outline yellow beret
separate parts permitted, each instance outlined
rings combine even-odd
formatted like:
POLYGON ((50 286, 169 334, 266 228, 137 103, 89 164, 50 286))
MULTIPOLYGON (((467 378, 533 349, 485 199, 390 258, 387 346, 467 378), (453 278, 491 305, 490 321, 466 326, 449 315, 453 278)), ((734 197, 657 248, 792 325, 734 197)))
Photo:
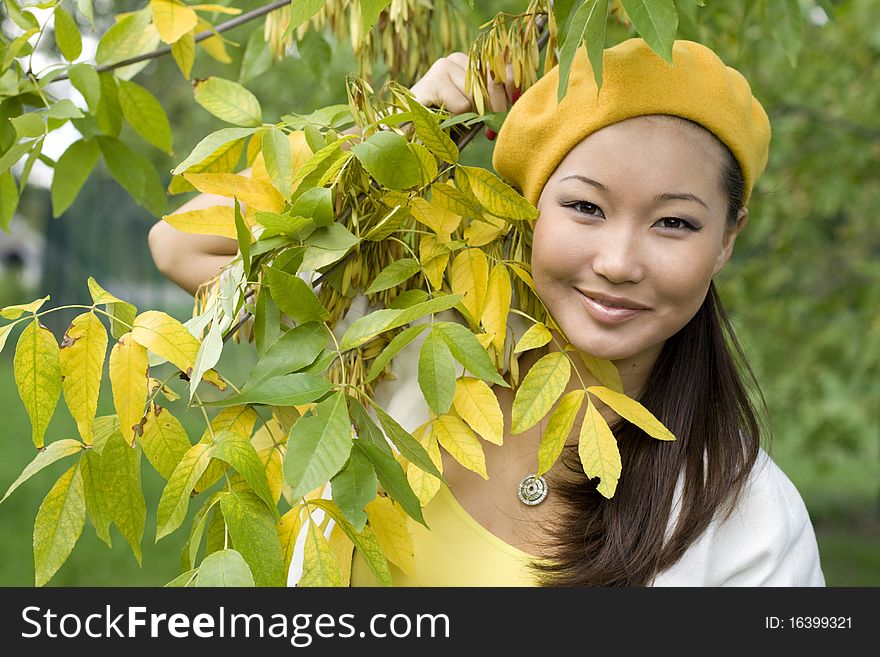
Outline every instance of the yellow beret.
POLYGON ((632 38, 604 51, 602 88, 599 93, 585 49, 579 49, 572 65, 568 93, 557 106, 558 66, 549 72, 523 94, 514 105, 499 132, 493 156, 493 165, 499 174, 517 187, 530 202, 536 205, 544 185, 568 152, 587 136, 608 125, 630 118, 647 115, 672 115, 690 120, 706 128, 728 147, 742 168, 745 181, 744 204, 748 201, 754 184, 766 166, 770 136, 770 124, 764 109, 752 94, 749 84, 739 72, 725 65, 713 51, 698 43, 680 40, 674 43, 672 67, 652 50, 641 38, 632 38))

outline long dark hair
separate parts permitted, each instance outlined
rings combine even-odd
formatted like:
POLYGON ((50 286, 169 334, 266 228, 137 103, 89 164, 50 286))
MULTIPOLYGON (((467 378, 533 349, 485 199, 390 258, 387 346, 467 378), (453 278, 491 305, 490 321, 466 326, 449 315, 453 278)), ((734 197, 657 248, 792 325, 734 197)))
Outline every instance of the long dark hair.
MULTIPOLYGON (((562 515, 544 532, 543 551, 548 560, 531 564, 543 585, 649 586, 656 575, 675 564, 715 517, 722 519, 731 512, 759 453, 765 408, 764 399, 712 281, 705 298, 695 317, 665 343, 639 400, 678 437, 674 442, 657 441, 632 424, 621 420, 612 426, 621 453, 622 475, 613 499, 606 499, 596 491, 596 480, 587 480, 574 445, 565 447, 562 457, 564 469, 551 477, 550 487, 562 499, 562 515), (683 477, 677 523, 669 527, 678 476, 683 477)), ((735 159, 727 149, 721 179, 729 198, 727 226, 735 226, 743 198, 743 175, 735 159)))

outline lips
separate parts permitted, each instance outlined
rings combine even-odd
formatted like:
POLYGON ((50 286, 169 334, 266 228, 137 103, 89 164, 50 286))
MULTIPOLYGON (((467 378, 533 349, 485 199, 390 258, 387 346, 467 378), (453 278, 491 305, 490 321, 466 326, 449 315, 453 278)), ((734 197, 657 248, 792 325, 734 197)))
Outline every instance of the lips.
POLYGON ((580 298, 588 313, 599 323, 611 325, 617 324, 630 320, 649 309, 628 299, 593 293, 588 294, 578 290, 580 298))

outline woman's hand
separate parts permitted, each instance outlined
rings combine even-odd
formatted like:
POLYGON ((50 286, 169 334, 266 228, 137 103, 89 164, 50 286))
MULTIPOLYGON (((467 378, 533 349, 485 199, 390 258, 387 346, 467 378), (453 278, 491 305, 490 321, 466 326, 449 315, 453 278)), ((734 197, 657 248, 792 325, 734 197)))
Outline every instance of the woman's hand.
MULTIPOLYGON (((455 52, 436 61, 425 75, 416 82, 411 89, 416 98, 422 105, 441 107, 453 114, 460 114, 475 110, 473 95, 466 95, 464 90, 468 63, 468 55, 462 52, 455 52)), ((518 95, 513 83, 512 67, 508 64, 507 69, 507 80, 503 84, 494 80, 491 75, 486 84, 488 95, 488 106, 491 112, 507 111, 518 95)))

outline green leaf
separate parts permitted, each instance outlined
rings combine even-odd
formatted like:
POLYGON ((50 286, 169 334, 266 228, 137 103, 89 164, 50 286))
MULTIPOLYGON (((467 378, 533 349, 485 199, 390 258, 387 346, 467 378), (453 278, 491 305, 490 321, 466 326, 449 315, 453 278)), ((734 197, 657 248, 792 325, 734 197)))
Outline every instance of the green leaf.
POLYGON ((87 64, 77 64, 67 69, 67 75, 73 85, 82 95, 90 109, 93 113, 97 111, 99 103, 101 102, 101 79, 94 67, 87 64))
POLYGON ((245 222, 241 212, 241 207, 238 198, 233 198, 234 204, 234 219, 238 246, 242 261, 245 278, 250 280, 252 263, 251 260, 251 247, 253 239, 253 235, 250 228, 245 222))
POLYGON ((404 309, 381 309, 355 320, 346 332, 340 342, 340 351, 346 351, 362 344, 385 331, 402 326, 422 317, 447 310, 453 307, 461 301, 462 295, 455 294, 439 296, 424 302, 416 304, 404 309))
POLYGON ((438 333, 446 342, 453 356, 468 370, 482 380, 505 387, 509 387, 506 381, 502 378, 485 349, 470 330, 456 322, 440 322, 434 324, 433 331, 438 333))
POLYGON ((73 102, 67 99, 62 99, 53 104, 46 112, 47 118, 53 119, 74 119, 83 118, 84 114, 73 102))
POLYGON ((166 207, 166 201, 165 192, 154 166, 148 159, 117 138, 100 135, 97 139, 109 171, 114 178, 129 192, 136 202, 156 216, 162 215, 166 207))
POLYGON ((353 449, 345 466, 330 480, 333 499, 357 532, 361 532, 367 521, 367 516, 363 508, 376 497, 378 480, 370 460, 365 455, 361 450, 353 449))
POLYGON ((39 24, 36 18, 32 12, 28 10, 22 10, 19 5, 17 0, 6 0, 4 4, 9 16, 18 27, 26 31, 35 28, 39 28, 39 24))
POLYGON ((45 431, 55 411, 61 392, 61 376, 58 344, 50 331, 40 325, 38 320, 34 319, 24 330, 19 337, 14 357, 14 376, 18 391, 30 419, 32 427, 32 439, 38 450, 43 447, 45 431))
POLYGON ((245 47, 240 66, 238 82, 242 84, 259 77, 271 69, 272 61, 270 52, 264 36, 264 27, 260 25, 252 30, 245 47))
POLYGON ((80 536, 85 523, 86 513, 86 504, 79 462, 71 467, 60 477, 44 499, 36 515, 33 538, 36 587, 47 583, 67 559, 80 536))
POLYGON ((192 369, 190 376, 189 386, 190 394, 189 399, 191 403, 198 385, 202 380, 205 374, 215 366, 219 360, 223 349, 223 339, 221 329, 219 323, 215 321, 211 323, 211 327, 199 346, 192 369))
POLYGON ((277 512, 276 505, 267 480, 265 468, 256 450, 249 440, 230 430, 224 430, 215 436, 211 453, 211 457, 224 461, 234 468, 245 480, 250 486, 255 494, 262 499, 273 512, 277 512))
POLYGON ((297 587, 341 587, 343 582, 340 569, 335 555, 327 539, 321 531, 319 527, 310 517, 308 520, 307 533, 304 545, 303 564, 302 574, 298 583, 297 587))
POLYGON ((57 161, 51 187, 52 211, 55 218, 61 216, 71 205, 85 182, 91 174, 100 156, 100 150, 97 143, 93 140, 80 140, 70 145, 57 161))
POLYGON ((673 0, 621 0, 621 3, 639 34, 655 52, 671 64, 672 60, 672 49, 678 26, 678 14, 673 0))
POLYGON ((74 61, 79 57, 82 51, 82 41, 79 29, 73 17, 59 4, 55 7, 54 14, 54 25, 56 42, 63 56, 69 61, 74 61))
POLYGON ((212 445, 204 443, 197 443, 186 452, 172 473, 162 493, 157 510, 157 528, 156 541, 174 531, 183 521, 186 515, 191 494, 197 482, 207 467, 211 459, 210 452, 212 445))
POLYGON ((452 354, 443 337, 436 332, 432 330, 423 343, 420 350, 418 365, 418 382, 428 405, 435 414, 440 415, 447 413, 452 404, 455 390, 456 369, 452 354))
POLYGON ((192 586, 196 586, 197 580, 198 569, 190 569, 165 584, 164 587, 176 588, 180 588, 192 586))
POLYGON ((408 432, 404 429, 388 414, 376 405, 375 410, 381 424, 387 436, 404 457, 418 467, 441 480, 445 481, 442 475, 433 462, 424 447, 408 432))
POLYGON ((102 455, 93 448, 84 453, 80 462, 80 466, 83 483, 87 515, 94 527, 96 534, 108 547, 112 547, 112 542, 109 530, 112 520, 105 494, 102 470, 102 455))
POLYGON ((356 427, 356 433, 358 438, 366 441, 376 446, 390 456, 394 455, 385 436, 369 415, 363 405, 356 399, 350 395, 346 395, 347 400, 349 407, 349 413, 352 420, 356 427))
POLYGON ((259 102, 255 96, 243 86, 230 80, 213 76, 195 82, 194 89, 194 96, 196 101, 209 112, 218 118, 229 123, 246 127, 259 126, 262 122, 262 110, 259 102))
POLYGON ((772 26, 772 34, 783 50, 792 67, 796 66, 803 39, 803 19, 800 6, 797 0, 779 0, 775 2, 770 2, 763 5, 766 15, 767 23, 772 26))
POLYGON ((391 4, 392 0, 360 0, 362 36, 366 36, 375 24, 383 10, 391 4))
POLYGON ((17 136, 20 138, 34 138, 43 136, 47 131, 47 126, 42 114, 35 112, 29 112, 16 117, 11 118, 10 121, 14 128, 17 136))
POLYGON ((110 435, 103 449, 101 460, 101 472, 104 496, 110 515, 123 537, 131 547, 135 557, 140 565, 142 557, 141 546, 146 516, 145 502, 142 490, 140 469, 141 451, 139 447, 132 448, 125 440, 121 431, 116 430, 110 435))
POLYGON ((284 586, 286 579, 280 540, 275 528, 276 522, 276 514, 269 510, 257 496, 248 492, 238 492, 224 496, 221 500, 220 504, 232 543, 250 567, 256 586, 284 586))
POLYGON ((327 481, 344 466, 349 457, 352 441, 352 430, 344 394, 336 391, 313 409, 314 414, 302 417, 297 420, 290 432, 283 464, 284 479, 291 487, 290 498, 299 498, 321 484, 327 481))
POLYGON ((364 293, 371 294, 394 287, 402 283, 421 270, 421 266, 419 262, 412 258, 405 258, 393 262, 379 273, 364 293))
POLYGON ((597 87, 601 87, 603 78, 603 59, 605 28, 608 6, 607 0, 589 0, 577 8, 571 16, 568 25, 568 30, 561 45, 559 57, 559 79, 557 93, 557 101, 561 102, 567 91, 571 67, 577 51, 586 36, 587 40, 587 51, 597 87))
POLYGON ((439 125, 434 115, 413 98, 407 100, 409 108, 412 113, 412 118, 418 137, 427 148, 435 155, 447 163, 453 164, 457 162, 459 157, 459 149, 449 136, 439 125))
POLYGON ((341 260, 359 240, 349 230, 339 223, 334 223, 328 226, 320 227, 313 231, 305 241, 308 246, 303 259, 302 269, 308 271, 315 271, 341 260))
POLYGON ((421 183, 420 164, 419 159, 409 147, 406 139, 396 133, 388 131, 379 131, 364 141, 354 146, 351 150, 364 167, 378 183, 390 189, 401 190, 417 186, 421 183))
POLYGON ((116 78, 109 72, 104 72, 99 74, 100 91, 98 107, 93 110, 100 132, 112 136, 119 136, 123 121, 122 111, 119 102, 116 78))
POLYGON ((315 15, 321 8, 325 4, 325 0, 302 0, 300 1, 291 3, 290 8, 291 13, 288 25, 284 33, 283 38, 290 34, 300 26, 315 15))
POLYGON ((409 327, 393 338, 383 350, 375 359, 371 365, 365 382, 369 382, 375 379, 396 354, 423 332, 430 325, 424 324, 420 324, 409 327))
POLYGON ((74 439, 63 439, 51 443, 45 447, 43 451, 38 452, 37 456, 27 465, 20 475, 9 487, 0 502, 0 505, 19 486, 44 468, 61 459, 81 452, 85 449, 82 443, 74 439))
POLYGON ((147 141, 166 153, 171 154, 173 137, 168 117, 158 100, 145 88, 133 82, 121 80, 118 86, 118 97, 124 116, 138 134, 147 141))
POLYGON ((287 406, 304 404, 317 400, 329 391, 333 385, 324 379, 307 373, 295 373, 282 376, 271 377, 257 383, 250 387, 243 388, 240 394, 222 400, 207 402, 203 402, 203 406, 216 407, 227 407, 242 404, 265 404, 275 406, 287 406))
POLYGON ((331 61, 332 53, 332 49, 330 45, 319 31, 313 30, 309 30, 297 43, 297 52, 318 80, 322 79, 327 69, 327 62, 331 61))
POLYGON ((381 485, 391 498, 401 505, 408 515, 426 527, 427 525, 422 514, 421 504, 412 489, 402 468, 397 460, 393 457, 389 456, 373 444, 358 440, 354 442, 355 449, 360 451, 367 457, 374 467, 381 485))
POLYGON ((92 0, 76 0, 77 7, 82 15, 87 18, 94 28, 94 16, 93 11, 92 0))
POLYGON ((310 286, 300 277, 269 266, 264 266, 263 270, 266 275, 273 299, 282 312, 286 314, 298 323, 317 321, 322 322, 329 319, 329 313, 320 302, 310 286))
POLYGON ((140 443, 145 455, 152 466, 164 479, 168 480, 185 453, 190 449, 191 445, 186 431, 180 422, 170 411, 154 405, 147 414, 140 439, 140 443))
MULTIPOLYGON (((188 540, 183 548, 181 558, 183 568, 188 568, 196 564, 199 549, 206 526, 210 517, 210 513, 224 496, 231 494, 229 491, 218 491, 211 495, 198 510, 192 519, 190 535, 188 540)), ((216 511, 222 515, 222 511, 216 511)))
MULTIPOLYGON (((129 13, 118 21, 106 32, 99 42, 95 57, 97 64, 113 64, 155 50, 159 44, 160 40, 159 33, 151 22, 151 12, 147 9, 129 13)), ((130 79, 149 64, 149 60, 114 69, 113 75, 120 79, 130 79)))
POLYGON ((266 169, 275 188, 286 198, 290 196, 293 179, 293 168, 291 147, 286 133, 277 128, 272 128, 263 133, 261 144, 261 151, 263 155, 266 169))
MULTIPOLYGON (((311 219, 317 227, 324 227, 332 225, 334 221, 333 198, 333 193, 331 189, 322 187, 317 187, 307 190, 297 197, 291 207, 290 214, 311 219)), ((348 240, 338 244, 338 248, 347 248, 348 240)))
POLYGON ((5 171, 0 176, 0 230, 8 231, 10 223, 17 209, 19 200, 18 189, 13 174, 9 171, 5 171))
POLYGON ((361 532, 356 532, 333 501, 322 499, 315 499, 309 501, 310 506, 315 506, 323 510, 331 516, 354 544, 359 553, 364 559, 381 586, 392 586, 392 580, 387 560, 376 538, 369 525, 365 526, 361 532))
POLYGON ((195 587, 255 587, 254 578, 248 565, 239 552, 231 549, 224 549, 209 555, 200 564, 195 582, 195 587))
POLYGON ((245 138, 255 133, 258 128, 225 128, 212 133, 201 140, 186 159, 171 171, 174 175, 179 175, 206 160, 219 149, 231 143, 245 138))
POLYGON ((299 325, 287 331, 270 346, 250 371, 245 386, 250 387, 261 381, 273 377, 297 371, 313 363, 318 356, 323 350, 328 341, 327 329, 320 322, 308 322, 299 325))
POLYGON ((571 368, 567 355, 561 352, 551 352, 539 359, 530 369, 522 381, 513 401, 511 418, 513 434, 519 434, 533 426, 549 412, 554 403, 558 400, 567 385, 571 375, 571 368))

